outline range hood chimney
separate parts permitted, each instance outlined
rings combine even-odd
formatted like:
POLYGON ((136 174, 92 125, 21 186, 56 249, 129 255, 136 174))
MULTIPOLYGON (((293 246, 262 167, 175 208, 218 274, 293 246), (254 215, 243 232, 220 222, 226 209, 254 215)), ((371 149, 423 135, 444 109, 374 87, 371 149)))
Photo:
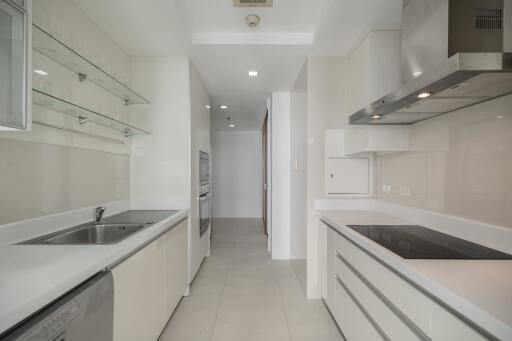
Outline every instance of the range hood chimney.
POLYGON ((512 53, 507 53, 512 51, 512 0, 410 0, 405 2, 402 30, 402 74, 403 86, 350 116, 350 124, 356 125, 369 124, 373 125, 390 124, 411 124, 469 106, 512 93, 512 53))

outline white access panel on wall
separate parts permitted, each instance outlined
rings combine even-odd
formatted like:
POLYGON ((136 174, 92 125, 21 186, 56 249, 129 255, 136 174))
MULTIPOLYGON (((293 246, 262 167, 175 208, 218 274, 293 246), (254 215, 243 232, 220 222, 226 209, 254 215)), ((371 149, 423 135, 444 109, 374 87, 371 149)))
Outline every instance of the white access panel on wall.
POLYGON ((370 195, 370 186, 371 162, 370 157, 364 157, 362 158, 328 158, 326 168, 326 193, 329 195, 370 195))

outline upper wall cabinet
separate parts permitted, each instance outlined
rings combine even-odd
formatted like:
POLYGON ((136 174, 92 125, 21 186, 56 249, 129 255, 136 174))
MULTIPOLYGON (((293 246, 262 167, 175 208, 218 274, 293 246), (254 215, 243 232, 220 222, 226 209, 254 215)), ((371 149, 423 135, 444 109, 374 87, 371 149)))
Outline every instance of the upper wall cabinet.
MULTIPOLYGON (((401 83, 400 61, 401 55, 401 31, 370 31, 349 56, 347 72, 348 109, 350 113, 358 111, 376 100, 400 87, 401 83)), ((351 155, 370 152, 395 152, 408 150, 408 127, 376 126, 351 126, 344 133, 344 151, 346 155, 351 155)))
POLYGON ((29 0, 0 0, 0 130, 28 130, 31 128, 30 105, 30 54, 31 50, 30 43, 30 34, 31 20, 30 16, 31 4, 29 0))
POLYGON ((353 51, 348 58, 347 76, 348 102, 348 108, 350 114, 361 109, 390 92, 398 89, 401 85, 400 59, 401 59, 401 31, 369 31, 362 41, 353 51))
POLYGON ((409 150, 409 127, 405 126, 353 126, 346 130, 344 136, 344 150, 346 155, 353 155, 362 153, 377 152, 401 152, 409 150))

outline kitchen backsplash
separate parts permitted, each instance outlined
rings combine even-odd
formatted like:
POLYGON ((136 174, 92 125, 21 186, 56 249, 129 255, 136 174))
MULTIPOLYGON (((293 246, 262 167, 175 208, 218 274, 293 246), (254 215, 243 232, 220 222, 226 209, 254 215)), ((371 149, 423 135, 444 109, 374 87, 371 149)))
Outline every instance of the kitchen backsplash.
POLYGON ((376 191, 378 199, 398 204, 420 208, 512 228, 512 95, 504 97, 412 125, 410 135, 410 152, 381 154, 376 157, 377 181, 376 191))
MULTIPOLYGON (((124 143, 117 143, 84 135, 54 129, 34 124, 32 132, 0 132, 0 225, 8 223, 129 198, 129 169, 130 141, 121 132, 92 123, 80 125, 74 117, 37 105, 33 105, 33 119, 51 124, 79 130, 89 134, 105 136, 124 143)), ((52 35, 123 82, 130 84, 131 72, 131 61, 129 56, 120 48, 73 2, 68 0, 34 0, 33 5, 33 22, 52 35)), ((33 88, 82 106, 121 121, 130 122, 129 109, 116 97, 88 81, 79 82, 78 75, 52 60, 34 51, 33 56, 33 68, 45 71, 47 75, 33 73, 33 88)))
POLYGON ((8 223, 75 209, 92 206, 129 198, 129 157, 125 155, 115 154, 48 144, 42 144, 5 139, 0 139, 0 225, 8 223))

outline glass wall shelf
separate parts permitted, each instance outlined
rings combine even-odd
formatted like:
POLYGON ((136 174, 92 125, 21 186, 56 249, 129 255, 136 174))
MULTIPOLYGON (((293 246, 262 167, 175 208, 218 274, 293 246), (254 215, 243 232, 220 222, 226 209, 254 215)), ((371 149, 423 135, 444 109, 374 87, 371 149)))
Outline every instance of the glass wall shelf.
POLYGON ((86 79, 123 100, 127 104, 149 104, 150 102, 142 96, 138 94, 93 63, 85 58, 63 43, 42 29, 33 23, 32 38, 33 36, 33 49, 53 60, 65 67, 78 74, 80 82, 86 79))
POLYGON ((139 135, 150 135, 149 132, 135 127, 126 123, 121 122, 101 114, 66 101, 35 89, 32 90, 33 99, 33 103, 37 105, 64 113, 77 118, 80 124, 87 124, 87 122, 91 122, 110 128, 123 132, 126 137, 136 134, 139 135))

